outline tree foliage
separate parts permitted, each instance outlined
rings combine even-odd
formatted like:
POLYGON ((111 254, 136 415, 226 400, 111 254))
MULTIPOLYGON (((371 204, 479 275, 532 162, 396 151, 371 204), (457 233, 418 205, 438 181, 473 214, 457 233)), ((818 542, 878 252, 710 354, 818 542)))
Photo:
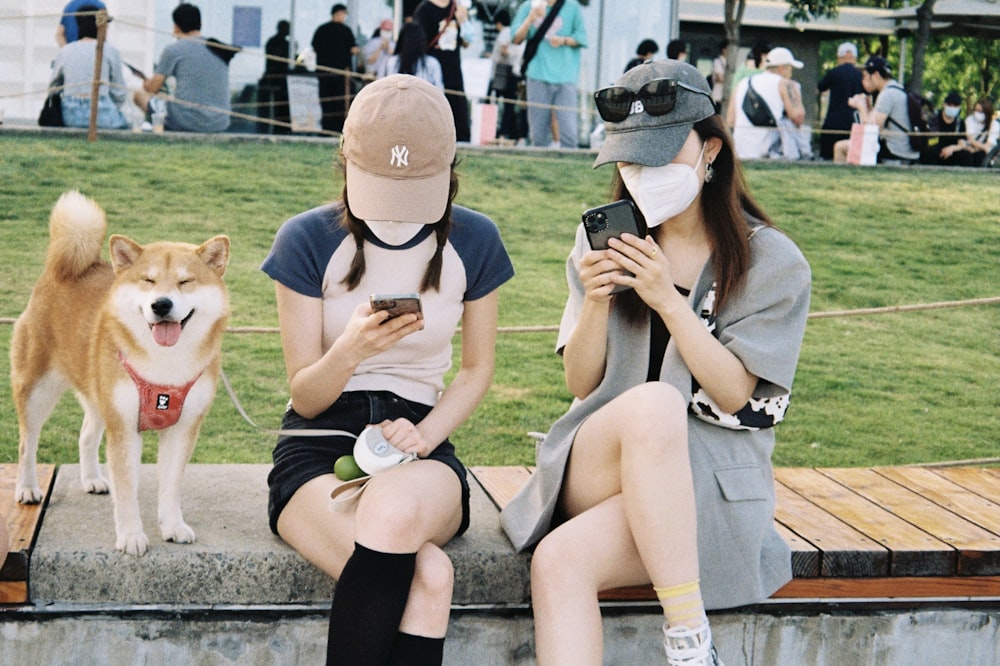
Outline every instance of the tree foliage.
POLYGON ((789 0, 790 9, 785 16, 785 20, 793 26, 800 21, 808 21, 814 18, 827 17, 831 18, 836 17, 840 4, 846 4, 839 1, 841 0, 789 0))
MULTIPOLYGON (((1000 94, 1000 78, 997 73, 1000 62, 1000 42, 991 39, 932 34, 931 30, 936 0, 924 0, 916 7, 917 25, 908 42, 912 48, 912 56, 908 58, 909 72, 905 73, 908 87, 939 103, 950 90, 957 90, 971 105, 977 99, 984 96, 996 100, 1000 94)), ((901 0, 856 0, 852 2, 837 0, 788 0, 790 7, 785 18, 792 25, 825 16, 834 17, 841 5, 870 6, 896 10, 904 5, 901 0)), ((891 37, 880 39, 881 51, 890 61, 899 62, 900 40, 891 37)), ((879 52, 870 44, 869 52, 879 52)))
POLYGON ((960 93, 970 109, 977 99, 987 97, 993 100, 1000 100, 1000 78, 997 74, 1000 63, 1000 41, 974 38, 939 35, 931 39, 925 60, 923 93, 939 103, 952 89, 960 93))

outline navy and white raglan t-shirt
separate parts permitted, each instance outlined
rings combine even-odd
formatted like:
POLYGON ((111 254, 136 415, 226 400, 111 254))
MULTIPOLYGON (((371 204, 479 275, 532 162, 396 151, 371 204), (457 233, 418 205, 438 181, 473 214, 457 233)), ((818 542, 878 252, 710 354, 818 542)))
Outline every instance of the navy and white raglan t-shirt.
MULTIPOLYGON (((443 252, 440 290, 421 292, 424 329, 405 337, 388 350, 360 363, 344 391, 386 390, 410 400, 433 406, 444 387, 444 376, 451 366, 452 338, 464 312, 464 302, 483 298, 511 278, 515 272, 496 226, 488 217, 468 209, 452 206, 452 228, 443 252)), ((349 292, 343 283, 356 251, 354 239, 340 221, 343 208, 340 203, 314 208, 287 221, 279 228, 272 249, 260 268, 273 279, 304 296, 324 299, 323 350, 327 351, 342 332, 357 306, 377 293, 418 292, 427 266, 435 252, 437 241, 432 225, 424 226, 414 238, 399 246, 389 246, 367 231, 364 245, 365 271, 359 286, 349 292)))

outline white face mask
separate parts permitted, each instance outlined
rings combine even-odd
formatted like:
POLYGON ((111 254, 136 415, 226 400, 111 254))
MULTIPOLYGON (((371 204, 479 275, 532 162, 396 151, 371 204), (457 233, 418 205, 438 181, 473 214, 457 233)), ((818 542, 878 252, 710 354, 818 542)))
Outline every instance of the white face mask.
POLYGON ((977 111, 972 114, 974 118, 978 123, 983 124, 985 121, 985 113, 981 111, 977 111))
POLYGON ((620 167, 620 172, 625 185, 645 218, 649 228, 655 227, 686 210, 700 193, 701 185, 697 170, 701 164, 704 152, 704 144, 695 167, 673 163, 657 167, 629 164, 620 167))
POLYGON ((959 114, 960 108, 956 106, 944 106, 944 114, 947 118, 952 119, 956 118, 959 114))
POLYGON ((380 33, 380 37, 384 40, 390 40, 392 36, 392 31, 390 30, 381 30, 380 33))
POLYGON ((372 221, 366 220, 365 222, 374 235, 380 240, 390 246, 398 246, 403 244, 415 237, 425 225, 420 224, 389 221, 372 221))

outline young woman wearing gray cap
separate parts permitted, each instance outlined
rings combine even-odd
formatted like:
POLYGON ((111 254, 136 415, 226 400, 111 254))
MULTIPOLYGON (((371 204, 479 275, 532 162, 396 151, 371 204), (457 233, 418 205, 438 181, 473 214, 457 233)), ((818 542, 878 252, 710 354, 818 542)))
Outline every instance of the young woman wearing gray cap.
POLYGON ((261 269, 275 280, 282 343, 291 398, 282 423, 285 430, 344 430, 354 435, 376 425, 387 442, 412 461, 373 474, 354 501, 332 505, 331 496, 346 484, 334 474, 336 460, 355 451, 355 436, 284 434, 274 448, 274 467, 268 476, 271 530, 337 582, 331 613, 327 663, 351 665, 440 664, 452 597, 453 569, 442 546, 469 525, 469 489, 466 473, 448 436, 471 414, 492 384, 498 289, 514 272, 494 222, 479 213, 451 204, 458 188, 454 165, 456 139, 452 113, 442 90, 414 76, 395 74, 367 85, 353 101, 345 122, 341 147, 345 184, 342 200, 304 212, 283 224, 261 269), (372 294, 417 292, 423 311, 398 314, 376 308, 372 294), (451 340, 460 321, 464 332, 459 371, 446 388, 443 377, 451 365, 451 340))
POLYGON ((770 455, 774 445, 773 425, 784 416, 809 306, 810 269, 793 241, 773 226, 748 191, 722 119, 716 114, 704 74, 684 63, 665 60, 629 70, 614 86, 594 93, 597 108, 606 123, 607 137, 595 164, 615 163, 615 198, 634 200, 650 232, 646 236, 625 235, 606 250, 591 251, 582 225, 566 267, 570 290, 557 344, 575 404, 550 429, 538 452, 536 473, 502 513, 502 525, 517 549, 533 548, 531 583, 539 664, 601 664, 603 642, 598 593, 604 589, 653 583, 664 612, 664 645, 669 664, 719 665, 705 611, 759 602, 791 579, 789 548, 773 528, 774 490, 770 455), (630 289, 612 294, 619 284, 630 289))

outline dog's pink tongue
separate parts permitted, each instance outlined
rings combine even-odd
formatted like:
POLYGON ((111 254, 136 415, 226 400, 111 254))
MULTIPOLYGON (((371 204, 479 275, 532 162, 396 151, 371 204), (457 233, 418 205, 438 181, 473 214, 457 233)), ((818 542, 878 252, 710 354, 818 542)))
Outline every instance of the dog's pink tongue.
POLYGON ((152 330, 153 336, 156 343, 162 346, 172 346, 176 344, 180 337, 182 328, 180 322, 173 322, 163 321, 153 325, 152 330))

